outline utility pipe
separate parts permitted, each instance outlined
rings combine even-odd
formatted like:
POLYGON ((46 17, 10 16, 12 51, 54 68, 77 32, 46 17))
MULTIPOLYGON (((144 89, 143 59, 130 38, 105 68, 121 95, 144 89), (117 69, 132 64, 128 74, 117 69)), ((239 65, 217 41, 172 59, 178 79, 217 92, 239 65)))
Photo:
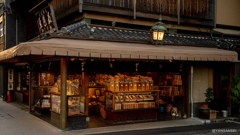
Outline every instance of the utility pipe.
POLYGON ((191 118, 193 118, 193 93, 192 95, 193 91, 192 93, 193 89, 193 66, 191 66, 191 72, 190 77, 191 75, 191 82, 190 83, 191 87, 190 85, 191 89, 191 95, 190 93, 191 99, 191 118))

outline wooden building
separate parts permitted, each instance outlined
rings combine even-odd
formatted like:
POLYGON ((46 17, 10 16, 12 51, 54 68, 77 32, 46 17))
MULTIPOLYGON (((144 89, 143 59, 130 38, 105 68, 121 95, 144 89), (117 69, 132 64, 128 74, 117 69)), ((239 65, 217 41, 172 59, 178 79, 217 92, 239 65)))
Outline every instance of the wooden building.
POLYGON ((177 114, 183 116, 184 114, 188 117, 197 116, 200 108, 205 99, 204 94, 208 87, 213 88, 215 98, 210 109, 221 110, 228 110, 231 106, 229 94, 232 74, 237 72, 232 61, 238 61, 238 47, 240 43, 238 31, 228 29, 239 29, 240 27, 237 19, 227 22, 222 19, 219 14, 223 14, 218 8, 225 4, 224 1, 206 0, 63 0, 28 0, 24 2, 18 0, 14 0, 9 4, 14 15, 22 18, 15 22, 16 34, 16 42, 21 38, 17 36, 23 34, 26 42, 0 52, 0 60, 6 70, 13 69, 14 73, 12 99, 29 104, 29 111, 36 111, 42 113, 47 110, 51 110, 51 119, 53 124, 61 129, 70 128, 86 128, 86 118, 91 118, 91 114, 96 108, 100 110, 99 102, 103 100, 107 114, 106 119, 114 123, 121 123, 162 119, 158 117, 157 110, 169 103, 178 108, 177 114), (149 31, 159 19, 160 13, 168 31, 164 34, 163 45, 152 45, 150 40, 149 31), (129 90, 121 89, 117 85, 122 83, 126 84, 143 82, 138 85, 150 84, 151 80, 154 87, 147 89, 143 87, 129 90), (51 25, 46 25, 44 30, 40 29, 39 22, 43 14, 47 16, 51 11, 51 25), (24 32, 18 30, 19 25, 25 23, 20 29, 26 28, 24 32), (78 108, 71 108, 74 103, 78 104, 78 108), (129 96, 133 103, 128 102, 129 100, 124 96, 129 96), (147 98, 142 98, 133 99, 139 95, 147 98), (52 8, 55 14, 48 8, 49 4, 52 8), (112 81, 115 88, 109 87, 112 81), (142 118, 141 113, 146 115, 142 118))

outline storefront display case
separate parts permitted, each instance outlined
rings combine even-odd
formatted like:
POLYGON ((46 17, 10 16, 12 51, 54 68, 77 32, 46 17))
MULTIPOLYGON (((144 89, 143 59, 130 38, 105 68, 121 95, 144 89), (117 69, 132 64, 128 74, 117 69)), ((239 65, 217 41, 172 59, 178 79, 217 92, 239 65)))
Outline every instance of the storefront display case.
MULTIPOLYGON (((76 129, 85 128, 86 126, 86 108, 85 104, 87 95, 67 95, 67 127, 76 128, 76 129)), ((61 108, 60 92, 51 92, 51 123, 57 127, 60 128, 60 114, 61 108)))
POLYGON ((35 106, 36 107, 40 109, 50 109, 50 91, 53 86, 40 86, 39 89, 36 99, 38 96, 38 100, 35 106))
POLYGON ((159 90, 148 90, 144 91, 105 91, 105 97, 106 105, 105 109, 107 112, 107 120, 113 123, 124 123, 142 121, 157 120, 157 109, 159 109, 158 105, 159 97, 159 90))
MULTIPOLYGON (((81 115, 85 115, 85 101, 86 97, 85 96, 77 95, 68 95, 67 98, 67 110, 68 110, 67 114, 68 116, 81 115)), ((55 112, 56 113, 60 114, 60 93, 55 92, 51 92, 51 111, 55 112)))

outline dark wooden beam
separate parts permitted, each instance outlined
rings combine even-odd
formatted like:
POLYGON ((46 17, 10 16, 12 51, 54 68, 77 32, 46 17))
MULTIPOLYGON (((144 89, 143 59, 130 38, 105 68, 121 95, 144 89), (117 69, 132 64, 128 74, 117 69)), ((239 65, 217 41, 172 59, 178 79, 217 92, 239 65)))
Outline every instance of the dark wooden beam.
POLYGON ((20 58, 18 57, 14 57, 16 58, 13 58, 1 61, 1 63, 19 63, 20 62, 20 58))
POLYGON ((31 61, 42 60, 56 57, 53 55, 28 55, 26 56, 22 56, 21 58, 21 62, 26 62, 31 61))

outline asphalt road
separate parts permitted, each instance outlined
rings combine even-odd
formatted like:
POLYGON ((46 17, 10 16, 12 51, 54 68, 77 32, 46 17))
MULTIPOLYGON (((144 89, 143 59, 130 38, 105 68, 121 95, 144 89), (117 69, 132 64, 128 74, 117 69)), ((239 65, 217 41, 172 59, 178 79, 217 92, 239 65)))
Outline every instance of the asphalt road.
POLYGON ((160 135, 158 134, 165 135, 193 135, 206 134, 208 135, 213 134, 212 131, 214 129, 236 129, 237 131, 238 132, 228 133, 214 133, 217 134, 221 134, 236 135, 240 135, 240 124, 230 123, 219 123, 215 124, 207 124, 195 126, 186 126, 180 127, 162 128, 155 129, 139 130, 128 131, 116 132, 107 133, 101 134, 97 134, 100 135, 160 135))

